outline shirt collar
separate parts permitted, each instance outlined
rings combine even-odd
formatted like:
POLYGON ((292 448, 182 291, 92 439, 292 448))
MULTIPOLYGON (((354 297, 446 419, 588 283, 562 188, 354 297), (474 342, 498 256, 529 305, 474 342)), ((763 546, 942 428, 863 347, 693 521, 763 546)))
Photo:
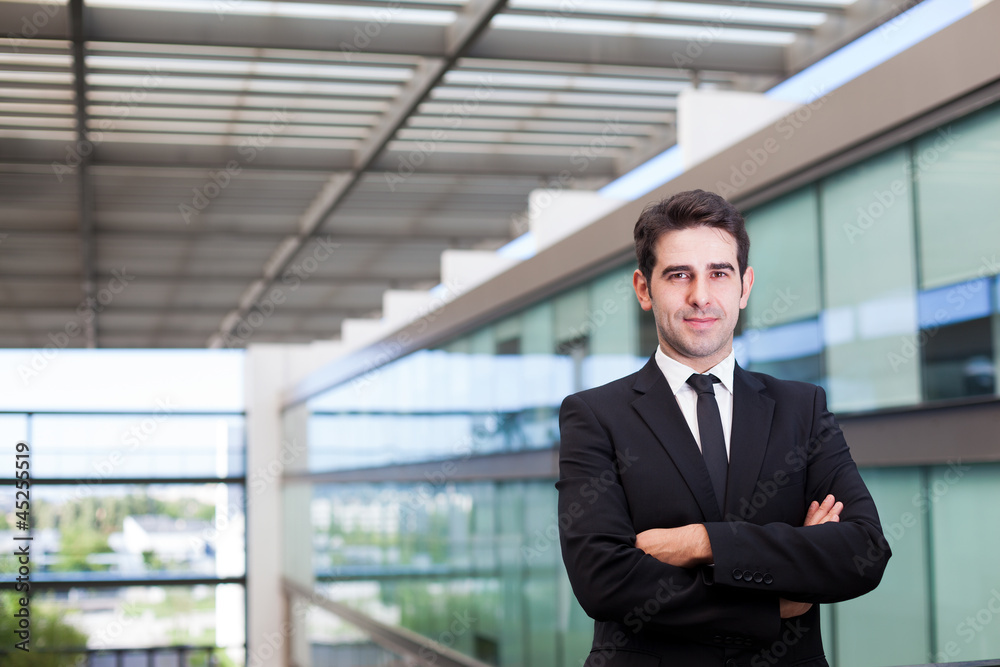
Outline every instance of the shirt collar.
MULTIPOLYGON (((658 345, 654 356, 657 364, 675 395, 683 388, 688 386, 687 381, 691 374, 697 372, 686 365, 666 355, 658 345)), ((718 377, 724 387, 732 394, 733 390, 733 381, 735 362, 734 350, 731 350, 728 356, 706 372, 711 373, 718 377)))

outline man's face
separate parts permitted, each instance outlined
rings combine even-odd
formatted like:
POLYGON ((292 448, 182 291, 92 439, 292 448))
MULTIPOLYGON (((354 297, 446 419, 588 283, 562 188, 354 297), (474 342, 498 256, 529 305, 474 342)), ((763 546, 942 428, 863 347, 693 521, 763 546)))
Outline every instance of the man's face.
POLYGON ((649 282, 638 269, 633 276, 634 287, 642 309, 653 311, 660 345, 664 353, 700 372, 708 370, 727 356, 732 348, 733 334, 740 310, 746 306, 753 281, 753 269, 748 267, 741 282, 738 267, 736 241, 732 235, 721 229, 700 226, 661 234, 655 246, 656 263, 649 282))

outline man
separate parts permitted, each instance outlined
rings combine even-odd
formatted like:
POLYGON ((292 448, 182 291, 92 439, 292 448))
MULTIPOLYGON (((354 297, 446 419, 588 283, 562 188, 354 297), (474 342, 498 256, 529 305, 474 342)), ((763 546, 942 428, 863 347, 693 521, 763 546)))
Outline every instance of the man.
POLYGON ((697 190, 675 195, 644 210, 634 230, 638 267, 632 280, 641 308, 654 312, 659 348, 638 373, 565 398, 560 413, 559 510, 563 556, 573 589, 584 610, 596 620, 592 651, 586 667, 824 665, 818 605, 860 596, 878 585, 890 554, 875 508, 820 387, 745 371, 734 362, 733 331, 753 285, 753 269, 748 266, 749 241, 741 214, 720 196, 697 190))

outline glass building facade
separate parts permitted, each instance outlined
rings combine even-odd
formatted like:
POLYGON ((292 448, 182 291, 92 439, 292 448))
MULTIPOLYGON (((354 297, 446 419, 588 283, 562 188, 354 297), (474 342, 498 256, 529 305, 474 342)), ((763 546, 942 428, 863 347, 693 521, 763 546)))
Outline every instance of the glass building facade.
MULTIPOLYGON (((309 400, 309 473, 288 488, 312 488, 309 515, 314 575, 331 597, 496 665, 579 665, 588 653, 593 624, 576 603, 560 562, 554 478, 504 472, 503 457, 551 452, 559 445, 557 410, 566 394, 614 380, 641 367, 657 347, 651 314, 641 311, 632 292, 632 261, 437 347, 412 353, 309 400), (498 461, 493 479, 472 479, 464 472, 472 461, 498 461), (315 481, 337 471, 358 473, 349 481, 315 481)), ((746 211, 756 283, 736 334, 736 359, 747 369, 824 385, 833 411, 843 414, 995 399, 1000 353, 1000 106, 995 104, 746 211)), ((984 659, 1000 654, 995 608, 1000 602, 1000 577, 994 563, 1000 548, 1000 521, 982 509, 1000 505, 1000 465, 954 461, 949 464, 868 467, 861 471, 875 499, 894 554, 880 588, 863 598, 824 608, 824 637, 831 664, 850 667, 984 659)))
MULTIPOLYGON (((29 465, 16 499, 13 465, 0 481, 6 491, 0 501, 0 537, 7 545, 29 544, 28 574, 19 583, 20 566, 12 548, 0 556, 0 608, 7 623, 0 625, 7 637, 18 597, 30 592, 33 635, 29 652, 11 651, 11 643, 0 649, 0 665, 59 664, 90 665, 176 664, 235 667, 246 663, 246 477, 245 414, 242 408, 242 354, 194 351, 67 351, 43 373, 22 374, 23 383, 6 389, 1 400, 10 411, 0 413, 0 453, 13 462, 17 453, 26 452, 29 465), (97 368, 102 372, 103 390, 67 381, 74 377, 88 384, 97 368), (200 389, 188 389, 191 376, 205 373, 200 389)), ((31 368, 32 353, 6 350, 0 357, 3 371, 31 368)))

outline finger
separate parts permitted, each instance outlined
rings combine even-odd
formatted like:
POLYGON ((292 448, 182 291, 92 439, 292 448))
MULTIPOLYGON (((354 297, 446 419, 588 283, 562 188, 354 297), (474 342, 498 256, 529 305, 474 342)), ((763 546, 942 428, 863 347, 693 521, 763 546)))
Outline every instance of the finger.
POLYGON ((817 517, 819 508, 819 503, 816 501, 812 501, 807 509, 807 514, 803 525, 807 526, 812 525, 817 521, 817 517))
POLYGON ((820 506, 820 508, 823 514, 827 514, 834 506, 836 502, 835 498, 832 494, 828 494, 824 499, 820 506))
POLYGON ((840 518, 840 514, 843 509, 843 503, 838 501, 824 517, 819 522, 820 524, 832 521, 835 522, 839 522, 840 518))

